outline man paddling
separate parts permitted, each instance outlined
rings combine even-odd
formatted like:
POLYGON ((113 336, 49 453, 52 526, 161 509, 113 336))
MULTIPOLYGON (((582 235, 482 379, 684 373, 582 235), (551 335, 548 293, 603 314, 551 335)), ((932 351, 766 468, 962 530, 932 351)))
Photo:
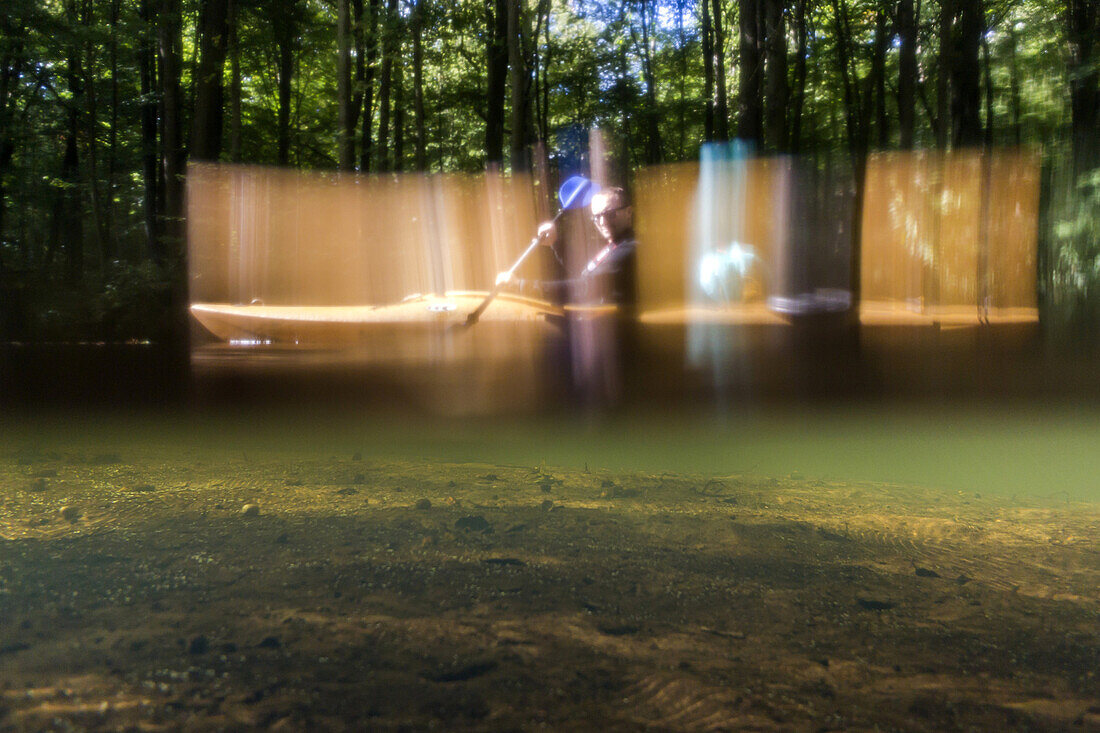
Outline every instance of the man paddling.
MULTIPOLYGON (((522 280, 514 277, 511 271, 502 272, 497 279, 498 286, 506 285, 557 304, 576 306, 566 314, 567 354, 561 354, 571 364, 572 388, 575 398, 589 407, 607 407, 619 403, 636 355, 633 320, 636 303, 636 242, 633 229, 633 210, 625 191, 620 188, 606 188, 593 195, 589 205, 594 225, 604 245, 577 275, 563 279, 522 280), (600 306, 614 306, 615 314, 609 318, 600 306)), ((562 259, 553 248, 559 236, 555 222, 546 222, 539 227, 538 240, 552 249, 560 264, 562 259)))
MULTIPOLYGON (((636 302, 636 242, 633 229, 633 210, 624 189, 615 187, 602 190, 592 196, 590 208, 594 225, 604 245, 576 276, 563 279, 527 280, 516 278, 511 271, 501 272, 497 277, 497 284, 509 286, 523 293, 543 298, 557 304, 600 305, 615 305, 626 311, 632 311, 636 302)), ((538 235, 540 243, 551 248, 560 263, 561 259, 554 247, 559 238, 558 227, 554 222, 546 222, 539 226, 538 235)))

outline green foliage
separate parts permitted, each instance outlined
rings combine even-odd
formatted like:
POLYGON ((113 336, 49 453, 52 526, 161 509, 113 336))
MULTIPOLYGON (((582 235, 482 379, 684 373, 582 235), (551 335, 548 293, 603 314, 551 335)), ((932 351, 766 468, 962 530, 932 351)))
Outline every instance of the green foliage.
POLYGON ((122 261, 114 261, 109 264, 101 291, 93 299, 92 317, 98 325, 99 337, 104 340, 117 342, 153 339, 161 335, 170 304, 171 283, 167 273, 161 267, 150 261, 145 261, 135 264, 122 261))
POLYGON ((1056 191, 1051 206, 1051 218, 1049 240, 1052 256, 1050 282, 1050 314, 1054 320, 1055 332, 1078 341, 1084 339, 1090 342, 1100 338, 1100 168, 1079 175, 1076 180, 1056 191))

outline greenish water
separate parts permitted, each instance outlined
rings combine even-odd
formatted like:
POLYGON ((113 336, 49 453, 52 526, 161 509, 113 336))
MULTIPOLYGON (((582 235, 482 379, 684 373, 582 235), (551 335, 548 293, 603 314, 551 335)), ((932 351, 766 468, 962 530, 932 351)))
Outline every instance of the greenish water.
POLYGON ((166 459, 216 461, 222 456, 262 458, 265 453, 347 456, 359 453, 365 458, 487 463, 719 475, 738 474, 843 481, 872 481, 1009 496, 1100 501, 1100 412, 1094 408, 1060 407, 880 407, 870 408, 759 410, 718 420, 712 417, 636 415, 601 420, 585 419, 498 420, 420 419, 370 413, 267 412, 152 414, 59 413, 0 418, 8 450, 75 451, 112 451, 126 461, 166 459))

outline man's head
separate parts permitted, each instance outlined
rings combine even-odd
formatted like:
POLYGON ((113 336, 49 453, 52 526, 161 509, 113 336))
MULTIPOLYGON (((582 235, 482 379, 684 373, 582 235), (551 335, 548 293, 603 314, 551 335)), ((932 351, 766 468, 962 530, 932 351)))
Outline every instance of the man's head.
POLYGON ((601 237, 610 243, 619 241, 631 232, 633 227, 633 211, 625 192, 622 188, 613 187, 601 190, 592 197, 590 206, 595 226, 601 237))

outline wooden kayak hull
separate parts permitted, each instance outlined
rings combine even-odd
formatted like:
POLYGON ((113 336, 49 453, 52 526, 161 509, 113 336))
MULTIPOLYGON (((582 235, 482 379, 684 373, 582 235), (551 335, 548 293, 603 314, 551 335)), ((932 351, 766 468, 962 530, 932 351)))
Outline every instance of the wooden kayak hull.
MULTIPOLYGON (((413 336, 451 331, 464 324, 469 313, 473 312, 488 293, 472 291, 456 291, 438 295, 414 295, 397 304, 350 306, 297 306, 237 305, 218 303, 197 303, 190 306, 193 317, 218 339, 231 343, 348 344, 366 343, 398 333, 413 336)), ((499 295, 481 315, 479 326, 485 324, 484 332, 514 329, 540 332, 552 327, 553 320, 562 318, 563 310, 547 302, 510 295, 499 295)))

